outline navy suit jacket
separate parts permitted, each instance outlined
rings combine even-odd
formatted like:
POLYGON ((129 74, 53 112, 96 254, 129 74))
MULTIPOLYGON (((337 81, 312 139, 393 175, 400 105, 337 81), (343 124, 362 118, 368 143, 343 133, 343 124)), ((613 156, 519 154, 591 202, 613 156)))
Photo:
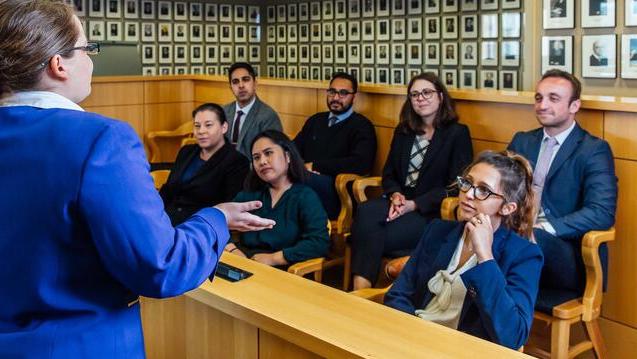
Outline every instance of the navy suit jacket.
MULTIPOLYGON (((579 239, 589 230, 606 230, 614 224, 617 201, 617 185, 612 152, 607 142, 590 134, 577 124, 559 149, 552 163, 546 178, 542 194, 541 205, 548 220, 555 229, 558 237, 565 239, 579 239)), ((533 131, 516 133, 508 148, 526 157, 535 168, 544 133, 542 127, 533 131)))
MULTIPOLYGON (((494 259, 478 264, 460 276, 467 290, 457 330, 515 349, 524 345, 530 332, 543 262, 543 257, 538 246, 521 237, 513 231, 501 226, 494 234, 492 249, 494 259)), ((464 230, 464 222, 454 222, 435 219, 427 227, 419 243, 399 276, 385 297, 385 304, 414 316, 416 309, 424 309, 433 298, 433 294, 428 289, 428 281, 439 271, 447 268, 464 230)))
MULTIPOLYGON (((251 143, 258 134, 268 129, 283 131, 280 119, 277 113, 268 105, 256 97, 255 101, 247 116, 241 119, 242 125, 239 134, 236 149, 245 156, 250 159, 252 158, 251 149, 251 143)), ((236 101, 224 106, 224 110, 228 123, 228 130, 225 136, 230 140, 232 136, 233 125, 236 113, 236 101)))
POLYGON ((217 209, 205 208, 179 227, 173 228, 153 183, 143 148, 137 135, 129 125, 94 114, 80 111, 17 106, 0 108, 0 186, 3 190, 0 202, 0 358, 138 358, 144 356, 144 349, 139 304, 128 305, 139 296, 165 297, 178 295, 196 287, 212 272, 229 236, 224 216, 217 209))

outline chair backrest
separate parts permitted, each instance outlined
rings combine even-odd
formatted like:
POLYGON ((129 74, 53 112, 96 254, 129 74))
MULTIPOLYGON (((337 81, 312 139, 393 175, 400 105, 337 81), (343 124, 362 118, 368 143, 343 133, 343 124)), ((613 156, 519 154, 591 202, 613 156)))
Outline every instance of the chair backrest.
POLYGON ((148 145, 149 153, 149 158, 151 163, 161 162, 165 160, 161 154, 161 150, 157 141, 159 139, 172 139, 174 144, 171 146, 176 148, 176 144, 181 144, 182 139, 185 138, 192 137, 193 127, 192 121, 188 121, 181 124, 180 126, 173 130, 165 131, 151 131, 146 136, 146 144, 148 145), (174 142, 175 138, 181 141, 175 143, 174 142))

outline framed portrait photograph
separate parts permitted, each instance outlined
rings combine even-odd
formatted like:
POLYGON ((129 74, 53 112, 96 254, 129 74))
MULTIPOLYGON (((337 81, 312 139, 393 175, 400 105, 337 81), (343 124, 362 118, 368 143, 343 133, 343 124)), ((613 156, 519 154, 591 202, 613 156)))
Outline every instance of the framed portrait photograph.
POLYGON ((441 79, 447 88, 457 88, 457 71, 454 69, 443 69, 441 73, 441 79))
POLYGON ((162 76, 171 75, 173 74, 172 67, 170 66, 160 66, 159 69, 159 74, 162 76))
POLYGON ((637 26, 637 0, 625 0, 624 13, 625 11, 625 26, 637 26))
POLYGON ((440 1, 444 1, 442 0, 426 0, 428 1, 424 1, 425 11, 426 14, 430 14, 439 13, 440 11, 440 1))
POLYGON ((144 19, 154 19, 156 18, 155 13, 155 1, 151 0, 143 0, 141 3, 141 18, 144 19))
POLYGON ((215 76, 219 74, 219 70, 218 66, 206 66, 205 68, 207 76, 208 75, 215 76))
POLYGON ((287 50, 287 62, 292 63, 297 63, 298 61, 298 49, 297 45, 288 45, 287 50))
POLYGON ((309 4, 307 3, 302 3, 298 4, 298 17, 299 21, 308 21, 309 19, 309 4))
POLYGON ((461 0, 461 4, 460 4, 462 12, 463 11, 476 11, 478 8, 478 0, 461 0))
POLYGON ((403 65, 406 63, 405 56, 405 44, 403 43, 393 43, 391 46, 392 60, 393 61, 391 61, 393 65, 403 65))
POLYGON ((392 40, 404 40, 406 37, 405 20, 403 19, 392 19, 392 40))
POLYGON ((120 4, 121 0, 106 0, 106 18, 121 18, 121 9, 120 4))
POLYGON ((234 52, 235 58, 234 56, 234 61, 239 61, 244 62, 248 61, 248 53, 247 46, 245 45, 235 45, 234 52))
POLYGON ((480 61, 480 65, 485 66, 498 66, 498 41, 481 41, 480 61))
POLYGON ((276 49, 274 45, 268 45, 266 48, 266 58, 267 62, 276 62, 276 49))
POLYGON ((210 43, 211 42, 218 42, 218 25, 214 24, 206 24, 205 27, 205 41, 210 43))
POLYGON ((422 34, 422 19, 420 18, 409 18, 407 28, 408 26, 408 39, 411 40, 421 40, 423 39, 422 34))
POLYGON ((197 66, 191 66, 190 69, 190 73, 194 75, 200 75, 204 74, 204 67, 200 65, 195 65, 197 66))
POLYGON ((137 22, 125 22, 124 25, 124 41, 131 42, 138 42, 140 37, 139 36, 139 25, 141 25, 137 22))
POLYGON ((362 4, 362 17, 374 17, 375 13, 374 9, 375 5, 374 0, 361 0, 362 4))
POLYGON ((348 37, 350 41, 360 41, 361 37, 360 22, 358 21, 349 21, 347 22, 348 28, 348 37))
POLYGON ((188 73, 188 67, 186 66, 175 66, 174 69, 174 74, 177 75, 184 75, 188 73))
POLYGON ((260 10, 258 6, 249 6, 247 7, 248 17, 248 22, 253 23, 257 23, 257 24, 261 22, 260 14, 260 10))
POLYGON ((573 36, 544 36, 542 39, 542 62, 541 72, 544 73, 551 69, 557 69, 572 73, 573 73, 573 36))
POLYGON ((409 43, 408 45, 407 43, 408 63, 410 65, 420 65, 423 63, 422 58, 422 44, 420 43, 409 43))
POLYGON ((178 42, 186 42, 187 40, 187 33, 188 29, 186 23, 176 23, 172 25, 174 26, 173 30, 173 35, 174 33, 173 41, 178 42))
POLYGON ((406 11, 406 9, 405 0, 393 0, 392 3, 391 8, 391 12, 392 16, 401 15, 405 15, 406 11))
POLYGON ((267 24, 272 24, 276 22, 276 7, 274 6, 267 6, 266 11, 267 24))
POLYGON ((375 51, 374 44, 363 44, 362 47, 362 63, 365 64, 374 64, 375 57, 374 53, 375 51))
POLYGON ((299 42, 305 42, 303 43, 309 42, 310 36, 309 24, 299 24, 299 34, 298 36, 299 42))
POLYGON ((314 21, 315 20, 321 20, 321 3, 319 2, 310 2, 310 19, 314 21))
POLYGON ((360 82, 360 71, 359 67, 350 67, 345 71, 347 72, 357 79, 358 82, 360 82))
POLYGON ((381 19, 376 21, 377 28, 376 31, 377 32, 376 39, 379 40, 388 40, 390 39, 389 26, 389 20, 387 19, 381 19))
POLYGON ((321 62, 321 55, 322 57, 321 50, 321 45, 312 45, 310 49, 311 57, 311 63, 314 64, 320 64, 321 62))
POLYGON ((463 15, 461 18, 461 22, 460 26, 461 32, 461 36, 464 40, 464 38, 477 38, 478 34, 478 28, 477 15, 463 15))
POLYGON ((322 30, 321 23, 312 23, 311 26, 311 41, 314 42, 320 42, 321 40, 322 34, 322 30))
POLYGON ((400 68, 393 68, 391 71, 391 84, 394 85, 404 85, 404 69, 400 68))
POLYGON ((440 78, 440 72, 438 68, 426 68, 422 70, 424 71, 422 72, 429 72, 434 74, 438 77, 440 78))
POLYGON ((498 8, 498 0, 480 0, 480 9, 483 10, 497 10, 498 8))
POLYGON ((362 74, 361 83, 363 83, 370 84, 375 82, 374 79, 374 68, 364 67, 362 70, 362 74))
POLYGON ((519 38, 521 31, 521 14, 517 12, 504 12, 501 17, 502 27, 502 38, 519 38))
POLYGON ((218 8, 217 4, 206 3, 205 6, 205 15, 204 17, 206 21, 217 21, 218 17, 218 8))
POLYGON ((442 11, 445 12, 457 12, 458 10, 458 1, 460 0, 446 0, 442 1, 442 11))
POLYGON ((418 68, 409 68, 408 71, 407 76, 405 80, 408 81, 422 73, 422 69, 418 68))
POLYGON ((172 3, 169 1, 159 1, 157 7, 158 5, 158 19, 161 20, 172 20, 172 3))
POLYGON ((187 63, 189 58, 188 55, 188 49, 187 45, 174 45, 174 63, 181 64, 187 63))
POLYGON ((422 14, 422 1, 420 0, 407 0, 408 14, 411 15, 418 15, 422 14))
POLYGON ((310 61, 310 46, 308 45, 300 45, 299 48, 299 61, 302 63, 309 63, 310 61))
POLYGON ((234 5, 234 21, 237 22, 247 22, 247 9, 245 5, 234 5))
POLYGON ((362 22, 363 31, 362 36, 362 40, 365 41, 374 41, 374 24, 373 20, 367 20, 362 22))
POLYGON ((500 84, 499 86, 501 90, 504 90, 517 91, 518 87, 517 86, 517 71, 508 71, 504 70, 506 71, 500 71, 500 84))
POLYGON ((157 68, 154 66, 143 66, 142 69, 142 75, 145 76, 155 76, 157 73, 157 68))
POLYGON ((320 66, 311 66, 310 69, 310 76, 311 80, 316 81, 320 81, 321 79, 321 70, 320 66))
POLYGON ((425 38, 428 39, 438 39, 440 38, 440 34, 439 17, 427 17, 425 20, 426 24, 425 31, 425 38))
POLYGON ((89 15, 91 17, 96 17, 100 18, 104 17, 104 0, 90 0, 89 15))
POLYGON ((205 48, 206 53, 205 55, 205 59, 206 63, 216 63, 219 61, 218 50, 218 46, 216 45, 206 45, 205 48))
POLYGON ((268 65, 266 69, 267 73, 267 75, 266 76, 270 78, 276 78, 276 66, 272 65, 268 65))
POLYGON ((276 28, 274 25, 271 25, 267 26, 267 41, 268 43, 272 43, 276 42, 276 28))
POLYGON ((185 2, 175 2, 174 5, 174 20, 180 20, 178 21, 188 20, 188 11, 187 6, 185 2))
POLYGON ((287 42, 297 42, 298 40, 298 28, 296 24, 288 24, 287 27, 287 42))
POLYGON ((461 49, 460 54, 461 64, 465 66, 476 66, 478 63, 478 47, 477 42, 468 42, 464 41, 460 43, 461 45, 461 49))
POLYGON ((334 63, 334 46, 330 44, 324 44, 323 46, 322 44, 322 49, 323 63, 327 63, 331 64, 334 63))
POLYGON ((172 55, 172 45, 159 45, 159 63, 162 64, 170 64, 173 62, 172 55))
POLYGON ((287 68, 287 78, 290 79, 294 80, 298 78, 298 67, 294 65, 289 65, 287 68))
POLYGON ((574 6, 575 0, 543 0, 543 25, 544 29, 565 29, 574 27, 574 6))
POLYGON ((334 23, 335 29, 335 40, 338 42, 342 42, 347 40, 347 23, 343 21, 339 22, 334 23))
POLYGON ((376 0, 377 6, 376 11, 376 15, 377 17, 384 16, 389 16, 390 12, 390 0, 376 0))
POLYGON ((235 25, 235 32, 234 41, 238 43, 243 43, 247 42, 247 26, 245 25, 235 25))
POLYGON ((583 28, 606 27, 615 27, 615 0, 581 0, 581 25, 583 28))
POLYGON ((513 66, 518 67, 520 64, 520 41, 515 41, 510 40, 508 41, 501 41, 501 57, 500 61, 502 66, 513 66))
POLYGON ((154 64, 156 61, 156 49, 155 45, 142 45, 142 64, 154 64))
POLYGON ((334 18, 337 19, 344 19, 347 17, 346 4, 346 0, 335 0, 334 7, 335 7, 334 12, 334 18))
MULTIPOLYGON (((124 18, 129 19, 135 19, 139 18, 139 14, 138 1, 136 0, 125 0, 124 3, 124 18)), ((80 3, 84 0, 82 0, 78 2, 80 3)))
POLYGON ((460 71, 460 80, 461 78, 460 87, 463 89, 475 89, 476 87, 476 70, 468 70, 464 69, 460 71))
MULTIPOLYGON (((84 0, 74 0, 70 2, 73 6, 75 13, 78 17, 85 17, 86 15, 86 9, 84 5, 84 0)), ((127 0, 130 1, 135 1, 135 6, 136 4, 136 0, 127 0)), ((69 0, 65 2, 69 3, 69 0)))
POLYGON ((220 4, 219 7, 219 17, 220 21, 227 22, 231 22, 232 20, 232 5, 224 4, 220 4))
POLYGON ((458 39, 458 34, 457 17, 455 16, 443 16, 442 19, 443 26, 442 39, 458 39))
POLYGON ((222 63, 231 63, 235 60, 233 60, 234 56, 233 51, 234 50, 232 45, 221 45, 219 50, 220 54, 219 55, 221 64, 222 63))
POLYGON ((193 2, 189 4, 189 19, 192 21, 202 21, 203 17, 203 8, 201 3, 193 2))
POLYGON ((582 36, 582 76, 592 78, 616 78, 616 34, 608 35, 586 35, 582 36))
POLYGON ((637 34, 632 34, 630 35, 622 35, 622 39, 621 68, 621 77, 625 79, 637 79, 637 34))
POLYGON ((322 28, 323 28, 322 37, 324 42, 332 42, 334 39, 333 23, 329 22, 324 22, 322 28))
POLYGON ((324 81, 329 81, 331 78, 333 72, 333 68, 330 66, 323 66, 322 69, 323 70, 322 79, 324 81))
POLYGON ((426 47, 425 54, 425 64, 428 65, 439 65, 440 63, 439 50, 439 43, 426 43, 425 46, 426 47))
POLYGON ((521 4, 521 1, 519 0, 502 0, 501 7, 503 9, 516 9, 520 8, 521 4))
POLYGON ((224 43, 228 43, 232 42, 233 34, 233 26, 228 24, 222 24, 220 27, 220 42, 224 43))
POLYGON ((90 20, 89 23, 89 40, 96 41, 104 41, 106 37, 105 30, 105 25, 104 21, 100 20, 90 20))
POLYGON ((193 63, 203 63, 204 58, 203 47, 202 45, 191 45, 190 50, 190 62, 193 63))
POLYGON ((335 63, 340 64, 346 64, 347 62, 347 45, 343 44, 339 44, 335 45, 335 63))
POLYGON ((293 3, 294 4, 288 4, 287 7, 287 12, 288 20, 286 21, 293 22, 297 21, 298 17, 298 8, 297 4, 293 3))
POLYGON ((299 79, 302 80, 309 80, 310 78, 309 67, 307 66, 299 66, 299 79))
POLYGON ((360 4, 360 0, 347 0, 348 16, 348 18, 359 18, 361 15, 360 4))
POLYGON ((481 14, 481 38, 498 38, 498 14, 491 13, 487 14, 481 14))
POLYGON ((376 63, 385 65, 389 64, 389 52, 390 54, 389 44, 385 43, 378 43, 380 44, 376 44, 376 63))
POLYGON ((383 84, 388 85, 389 83, 389 69, 385 67, 378 67, 380 68, 376 68, 376 83, 379 84, 383 84))
POLYGON ((445 65, 457 65, 458 63, 458 44, 454 42, 455 43, 442 43, 443 54, 442 59, 442 64, 445 65))
POLYGON ((360 64, 361 57, 360 56, 360 45, 358 44, 349 44, 348 47, 348 62, 351 64, 360 64))
POLYGON ((483 89, 493 89, 493 90, 497 89, 498 82, 497 81, 497 71, 495 70, 484 70, 480 71, 480 85, 479 87, 483 89))
POLYGON ((152 42, 156 41, 155 29, 155 23, 147 23, 145 22, 141 24, 142 28, 141 35, 141 40, 144 42, 152 42))
POLYGON ((287 46, 285 45, 277 45, 277 61, 278 63, 287 62, 287 46))
POLYGON ((261 38, 260 34, 261 36, 260 26, 252 25, 248 27, 248 41, 251 43, 259 43, 261 38))

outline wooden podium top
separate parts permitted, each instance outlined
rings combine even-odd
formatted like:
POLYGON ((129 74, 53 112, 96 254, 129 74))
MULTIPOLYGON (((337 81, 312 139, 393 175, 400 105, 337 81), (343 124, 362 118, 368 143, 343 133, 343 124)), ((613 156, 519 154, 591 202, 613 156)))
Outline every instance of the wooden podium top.
POLYGON ((295 275, 229 254, 224 254, 221 261, 253 273, 251 277, 234 283, 218 278, 211 282, 207 281, 199 288, 188 293, 187 296, 325 357, 392 358, 446 358, 471 357, 480 358, 509 357, 526 357, 524 354, 418 318, 295 275))

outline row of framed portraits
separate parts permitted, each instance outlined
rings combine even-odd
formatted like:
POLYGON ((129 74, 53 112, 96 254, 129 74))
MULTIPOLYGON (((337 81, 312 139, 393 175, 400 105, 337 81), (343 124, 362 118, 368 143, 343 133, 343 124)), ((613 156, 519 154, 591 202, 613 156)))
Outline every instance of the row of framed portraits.
POLYGON ((87 36, 90 41, 147 42, 183 42, 230 43, 234 42, 241 43, 259 43, 261 39, 261 25, 210 24, 158 22, 112 21, 94 20, 88 21, 87 36))
POLYGON ((123 18, 128 19, 168 20, 183 21, 195 21, 247 22, 260 23, 260 10, 259 6, 208 3, 196 2, 174 1, 141 0, 66 0, 66 2, 74 6, 77 15, 83 17, 117 19, 123 18))
POLYGON ((425 18, 424 38, 423 34, 423 19, 419 18, 384 19, 356 21, 317 22, 313 23, 267 25, 267 43, 306 42, 325 42, 364 41, 405 40, 440 39, 475 38, 479 37, 488 39, 495 38, 519 38, 521 34, 521 14, 517 12, 507 12, 502 14, 492 13, 479 15, 475 14, 458 16, 454 15, 430 17, 425 18))
MULTIPOLYGON (((582 77, 589 78, 616 78, 618 59, 621 64, 621 77, 627 79, 637 79, 637 34, 621 36, 621 52, 616 52, 616 34, 608 35, 583 35, 581 43, 581 59, 582 77)), ((542 41, 542 73, 551 68, 556 68, 573 73, 573 36, 543 36, 542 41)))
MULTIPOLYGON (((582 0, 578 2, 580 5, 580 19, 582 28, 612 27, 616 27, 616 2, 621 0, 582 0)), ((544 29, 557 29, 574 28, 575 20, 575 0, 543 0, 543 23, 544 29)), ((624 26, 637 26, 637 0, 624 0, 624 26)))
POLYGON ((477 11, 480 4, 480 10, 518 9, 521 5, 521 0, 396 0, 325 0, 318 1, 267 6, 266 11, 268 23, 282 23, 298 21, 315 21, 339 19, 366 18, 389 16, 418 15, 424 13, 429 14, 465 11, 477 11))
POLYGON ((180 45, 163 45, 143 44, 141 48, 142 64, 189 64, 212 64, 221 63, 230 64, 234 62, 246 62, 257 63, 261 61, 261 53, 259 45, 180 45))
POLYGON ((495 41, 464 41, 460 43, 454 42, 398 43, 358 44, 290 45, 266 45, 266 62, 271 63, 295 63, 328 64, 401 65, 432 65, 497 66, 520 67, 520 41, 512 40, 499 42, 495 41))

